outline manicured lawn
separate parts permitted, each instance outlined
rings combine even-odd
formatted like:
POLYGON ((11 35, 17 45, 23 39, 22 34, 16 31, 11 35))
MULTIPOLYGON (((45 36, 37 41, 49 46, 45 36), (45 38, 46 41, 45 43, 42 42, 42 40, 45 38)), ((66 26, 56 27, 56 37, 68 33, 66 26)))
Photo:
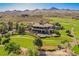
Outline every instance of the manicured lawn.
POLYGON ((58 22, 63 26, 64 26, 65 29, 60 32, 65 34, 64 31, 69 30, 71 30, 72 26, 74 29, 74 33, 76 38, 79 39, 79 20, 73 19, 68 18, 70 19, 67 18, 61 18, 57 17, 53 17, 49 19, 50 23, 58 22))
MULTIPOLYGON (((56 18, 52 18, 49 20, 51 23, 58 22, 63 26, 64 26, 65 29, 63 30, 58 31, 61 33, 61 37, 54 37, 42 38, 43 42, 44 45, 49 46, 56 46, 62 43, 60 42, 64 40, 72 41, 72 38, 68 36, 67 35, 66 30, 71 30, 72 27, 74 27, 74 33, 77 39, 79 39, 79 20, 72 19, 60 18, 54 17, 56 18)), ((10 37, 11 39, 10 43, 11 42, 14 42, 18 44, 22 47, 32 49, 34 49, 35 45, 34 47, 33 40, 36 38, 28 34, 25 35, 14 35, 10 37)), ((0 46, 0 55, 5 56, 3 55, 8 55, 6 51, 5 52, 4 47, 0 46)), ((76 46, 72 49, 73 51, 74 49, 75 53, 79 54, 79 47, 77 46, 76 46)))
MULTIPOLYGON (((34 48, 33 40, 36 38, 32 36, 25 34, 27 35, 14 35, 10 37, 11 39, 10 43, 11 42, 14 42, 18 44, 22 47, 27 48, 29 48, 33 50, 34 48)), ((43 39, 43 44, 47 46, 56 46, 62 43, 61 42, 61 41, 66 39, 70 41, 71 41, 71 38, 67 36, 63 36, 63 35, 60 37, 53 37, 43 38, 42 41, 43 39)), ((7 53, 1 45, 0 50, 0 55, 4 56, 5 55, 9 55, 7 53)))
POLYGON ((4 49, 4 47, 2 46, 0 46, 0 56, 7 56, 8 54, 4 49))
POLYGON ((56 37, 44 38, 43 41, 44 45, 49 45, 56 46, 60 44, 62 43, 60 42, 64 40, 71 41, 73 40, 69 37, 67 36, 62 36, 60 37, 56 37))
MULTIPOLYGON (((22 47, 26 48, 30 48, 33 49, 34 47, 33 41, 35 38, 35 37, 28 35, 21 35, 23 36, 19 35, 15 35, 17 36, 11 36, 11 42, 14 42, 18 44, 22 47)), ((62 39, 63 40, 66 40, 71 41, 72 39, 68 36, 63 36, 63 35, 60 37, 53 37, 43 38, 42 41, 43 39, 43 44, 46 45, 52 45, 53 46, 61 44, 62 39)))
POLYGON ((79 45, 78 47, 77 45, 73 47, 72 50, 73 51, 75 51, 73 52, 79 55, 79 45))
MULTIPOLYGON (((14 42, 18 44, 22 47, 25 48, 34 49, 33 40, 36 39, 32 36, 28 35, 16 35, 9 37, 11 38, 10 42, 14 42)), ((0 56, 4 56, 8 55, 7 51, 5 51, 3 46, 0 46, 0 56)))
MULTIPOLYGON (((33 41, 35 38, 35 37, 28 35, 13 35, 15 36, 11 36, 11 41, 9 42, 14 42, 18 44, 22 47, 27 48, 34 49, 34 46, 33 41)), ((64 36, 60 37, 54 37, 44 38, 42 39, 43 41, 44 46, 45 45, 52 46, 56 46, 62 43, 61 42, 61 41, 66 39, 70 41, 71 39, 72 38, 68 37, 67 38, 64 36)), ((5 51, 3 47, 0 47, 0 53, 1 51, 0 55, 4 56, 2 55, 8 55, 6 51, 5 51), (3 53, 2 54, 2 52, 3 52, 3 53)))
POLYGON ((27 48, 33 48, 34 47, 33 42, 34 39, 36 39, 32 36, 28 35, 13 35, 15 36, 11 36, 11 42, 14 42, 18 44, 22 47, 27 48))

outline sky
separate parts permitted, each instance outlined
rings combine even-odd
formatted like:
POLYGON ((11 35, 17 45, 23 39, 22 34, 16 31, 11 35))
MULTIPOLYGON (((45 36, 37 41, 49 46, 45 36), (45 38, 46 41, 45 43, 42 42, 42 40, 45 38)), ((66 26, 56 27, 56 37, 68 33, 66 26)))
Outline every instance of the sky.
POLYGON ((52 7, 55 7, 61 9, 66 9, 79 10, 79 3, 0 3, 0 11, 14 10, 20 10, 31 9, 29 10, 38 9, 48 9, 52 7))

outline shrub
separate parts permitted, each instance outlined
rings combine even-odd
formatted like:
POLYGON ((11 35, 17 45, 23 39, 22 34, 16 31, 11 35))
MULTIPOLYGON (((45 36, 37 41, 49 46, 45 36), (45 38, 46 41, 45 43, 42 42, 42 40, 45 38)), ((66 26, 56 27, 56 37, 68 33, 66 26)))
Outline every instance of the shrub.
POLYGON ((32 49, 29 49, 29 56, 33 56, 34 55, 32 49))
POLYGON ((5 36, 6 38, 10 37, 10 33, 6 33, 5 36))
POLYGON ((8 51, 8 54, 12 53, 17 54, 21 53, 20 52, 20 46, 17 44, 13 42, 11 43, 9 43, 5 45, 5 51, 8 51))
POLYGON ((41 38, 36 38, 34 41, 34 46, 35 44, 38 48, 39 49, 43 46, 43 42, 42 42, 41 38))

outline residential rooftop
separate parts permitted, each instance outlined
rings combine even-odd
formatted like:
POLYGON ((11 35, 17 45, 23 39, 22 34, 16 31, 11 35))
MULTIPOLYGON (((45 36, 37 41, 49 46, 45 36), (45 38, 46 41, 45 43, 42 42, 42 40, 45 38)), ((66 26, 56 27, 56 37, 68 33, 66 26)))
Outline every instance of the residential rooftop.
POLYGON ((46 23, 44 24, 36 23, 32 26, 35 27, 52 27, 54 25, 46 23))

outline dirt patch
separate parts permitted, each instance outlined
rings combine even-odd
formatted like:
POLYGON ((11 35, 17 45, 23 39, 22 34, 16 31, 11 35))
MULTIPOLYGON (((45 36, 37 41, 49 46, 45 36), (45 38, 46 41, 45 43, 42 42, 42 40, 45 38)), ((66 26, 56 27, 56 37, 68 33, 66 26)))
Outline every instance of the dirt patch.
POLYGON ((60 49, 59 50, 57 46, 44 46, 40 49, 43 49, 40 51, 40 55, 43 56, 71 56, 72 54, 71 50, 67 48, 60 49))
POLYGON ((41 49, 46 50, 54 50, 58 48, 57 46, 44 46, 42 47, 41 48, 41 49))
POLYGON ((46 55, 49 56, 70 56, 70 53, 64 49, 60 50, 57 50, 52 52, 46 51, 46 55))
POLYGON ((29 53, 27 48, 21 48, 21 55, 23 55, 23 56, 28 54, 29 53))

